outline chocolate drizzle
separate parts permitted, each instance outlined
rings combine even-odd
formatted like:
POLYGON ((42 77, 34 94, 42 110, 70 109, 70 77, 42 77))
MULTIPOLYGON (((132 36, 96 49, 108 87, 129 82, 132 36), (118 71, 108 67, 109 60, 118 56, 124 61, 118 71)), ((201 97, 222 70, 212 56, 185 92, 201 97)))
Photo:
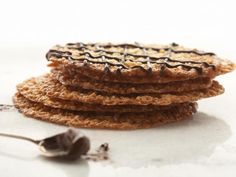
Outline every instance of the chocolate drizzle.
MULTIPOLYGON (((211 52, 207 52, 201 53, 194 50, 175 50, 168 47, 164 48, 146 47, 140 45, 134 44, 129 44, 126 43, 122 44, 105 44, 101 46, 104 48, 104 49, 114 47, 118 47, 125 48, 123 47, 130 48, 136 48, 148 50, 153 50, 159 52, 162 50, 168 51, 169 50, 174 53, 191 53, 202 56, 204 55, 208 55, 212 56, 215 55, 215 54, 211 52)), ((75 43, 69 43, 66 45, 73 46, 71 45, 76 45, 76 47, 69 47, 67 48, 72 48, 76 49, 81 50, 81 48, 89 49, 90 50, 87 46, 91 46, 92 47, 98 44, 93 44, 75 43)), ((179 46, 178 44, 174 43, 171 44, 172 47, 176 47, 179 46)))
POLYGON ((206 62, 179 60, 172 59, 171 56, 172 53, 187 53, 202 56, 208 55, 212 56, 216 54, 210 52, 206 53, 201 52, 201 53, 194 50, 175 50, 174 48, 178 46, 178 44, 174 43, 171 44, 170 47, 163 48, 145 47, 137 43, 135 44, 107 44, 103 45, 95 44, 73 43, 68 43, 67 46, 68 49, 78 50, 80 52, 79 55, 81 57, 72 57, 72 52, 68 51, 51 50, 45 55, 48 60, 52 57, 59 58, 65 58, 68 60, 77 61, 82 60, 85 67, 90 63, 99 64, 104 64, 104 70, 106 73, 110 72, 109 66, 117 66, 117 73, 121 73, 122 69, 133 69, 140 68, 148 73, 152 73, 152 64, 160 64, 160 75, 163 75, 166 68, 174 68, 181 67, 187 70, 195 69, 201 75, 203 71, 202 65, 204 67, 211 67, 214 71, 215 66, 206 62), (147 55, 149 50, 152 50, 158 52, 167 51, 167 56, 157 57, 147 55), (136 54, 128 53, 127 50, 131 48, 136 48, 142 50, 143 54, 136 54), (119 47, 123 48, 123 52, 107 50, 113 47, 119 47), (138 64, 134 64, 130 66, 126 62, 140 63, 144 65, 144 66, 138 64), (116 53, 122 56, 110 56, 116 53), (139 58, 137 59, 130 59, 130 57, 139 58), (115 60, 117 62, 112 62, 111 60, 115 60), (89 52, 95 53, 95 55, 89 52), (98 58, 100 60, 94 60, 98 58))
POLYGON ((147 70, 150 74, 152 72, 152 68, 150 58, 148 55, 148 53, 145 47, 140 46, 140 44, 136 43, 136 44, 142 48, 143 54, 143 55, 147 57, 145 57, 146 59, 145 63, 147 64, 147 70))

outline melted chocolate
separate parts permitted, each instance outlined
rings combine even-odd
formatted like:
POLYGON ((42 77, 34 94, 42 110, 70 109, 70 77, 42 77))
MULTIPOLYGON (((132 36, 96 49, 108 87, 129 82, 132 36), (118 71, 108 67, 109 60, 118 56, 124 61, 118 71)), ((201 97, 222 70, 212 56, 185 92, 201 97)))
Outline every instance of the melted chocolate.
MULTIPOLYGON (((102 45, 95 44, 71 43, 67 44, 69 49, 76 49, 83 52, 79 54, 85 57, 84 59, 79 58, 73 58, 71 52, 67 51, 50 50, 46 55, 46 58, 49 60, 52 56, 57 58, 61 58, 63 57, 69 60, 74 60, 78 61, 79 59, 83 60, 84 67, 90 63, 99 64, 104 64, 104 70, 106 73, 110 72, 109 66, 118 66, 117 73, 120 74, 123 69, 127 69, 131 68, 132 69, 139 68, 151 74, 152 70, 151 64, 160 64, 161 68, 160 69, 160 75, 164 75, 165 68, 171 68, 182 67, 188 70, 194 69, 200 74, 202 74, 203 70, 201 66, 207 67, 211 67, 215 70, 215 66, 206 62, 188 61, 176 60, 172 59, 168 56, 169 57, 153 57, 147 55, 147 50, 151 49, 158 52, 162 50, 168 51, 170 55, 173 53, 191 53, 202 56, 203 55, 216 55, 213 53, 200 53, 196 51, 192 50, 174 50, 171 48, 162 48, 144 47, 137 44, 114 44, 116 45, 110 44, 102 45), (138 48, 143 50, 143 55, 127 53, 127 48, 138 48), (129 67, 125 65, 125 61, 141 63, 147 65, 145 67, 138 65, 133 66, 129 67), (84 51, 84 49, 91 50, 88 46, 96 47, 96 50, 92 51, 100 54, 94 57, 90 52, 84 51), (106 48, 110 48, 113 47, 123 47, 124 51, 122 52, 105 50, 106 48), (142 58, 141 60, 137 60, 127 59, 126 56, 130 56, 138 58, 142 58), (113 54, 118 53, 124 57, 120 57, 110 56, 106 54, 113 54), (171 63, 181 63, 172 65, 166 62, 157 62, 161 60, 167 61, 171 63), (121 63, 112 63, 107 60, 115 60, 121 63), (200 66, 191 66, 187 64, 202 65, 200 66), (102 61, 96 61, 92 59, 102 59, 102 61), (69 47, 72 45, 76 45, 76 47, 69 47)), ((179 45, 172 42, 171 46, 175 47, 179 45)))
POLYGON ((48 59, 52 56, 57 57, 55 58, 60 58, 60 56, 65 54, 66 55, 72 55, 72 53, 68 51, 63 52, 65 51, 53 50, 49 50, 46 55, 47 60, 48 59))
POLYGON ((64 133, 58 134, 51 137, 50 137, 43 139, 39 145, 42 146, 45 150, 47 152, 65 151, 66 153, 63 155, 58 154, 57 156, 53 156, 51 157, 58 158, 68 159, 71 160, 75 160, 79 158, 83 155, 87 154, 90 148, 90 140, 85 136, 81 135, 81 133, 77 130, 73 129, 69 129, 64 133))

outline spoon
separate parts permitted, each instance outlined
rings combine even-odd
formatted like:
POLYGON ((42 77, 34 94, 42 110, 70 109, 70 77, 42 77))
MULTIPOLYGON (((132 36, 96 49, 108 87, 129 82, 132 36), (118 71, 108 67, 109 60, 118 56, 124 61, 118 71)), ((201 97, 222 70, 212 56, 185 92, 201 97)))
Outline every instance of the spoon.
POLYGON ((41 140, 35 140, 30 138, 17 135, 15 135, 0 133, 0 136, 8 137, 13 138, 25 140, 33 143, 39 146, 39 150, 40 150, 42 155, 46 157, 61 158, 65 159, 74 160, 81 157, 82 155, 86 155, 90 148, 90 143, 89 139, 77 130, 75 129, 68 129, 66 132, 62 133, 49 137, 45 138, 41 140))

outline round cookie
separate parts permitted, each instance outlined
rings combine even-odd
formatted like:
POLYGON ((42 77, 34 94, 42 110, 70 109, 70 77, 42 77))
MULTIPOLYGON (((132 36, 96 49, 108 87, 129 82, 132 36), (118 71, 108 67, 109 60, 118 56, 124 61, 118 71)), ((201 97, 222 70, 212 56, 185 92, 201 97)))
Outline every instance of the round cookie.
POLYGON ((122 130, 129 129, 136 129, 147 128, 169 123, 176 122, 187 119, 191 118, 196 111, 196 103, 186 103, 180 106, 175 106, 168 110, 159 111, 155 112, 139 114, 139 113, 107 114, 81 113, 83 112, 69 111, 48 107, 42 104, 30 101, 21 95, 22 94, 17 93, 13 99, 15 106, 26 116, 49 122, 63 125, 68 126, 83 128, 89 128, 112 129, 118 129, 122 130))
POLYGON ((31 101, 41 103, 46 106, 52 107, 54 108, 58 108, 77 111, 82 111, 103 112, 116 112, 120 113, 125 112, 147 112, 160 110, 169 109, 174 106, 174 104, 165 106, 147 105, 111 105, 113 106, 95 104, 91 103, 91 104, 79 102, 77 101, 65 100, 57 98, 52 98, 48 97, 46 93, 46 89, 45 85, 41 84, 39 83, 41 82, 33 82, 33 80, 32 80, 28 82, 27 81, 21 84, 18 84, 17 89, 20 94, 31 101))
POLYGON ((75 90, 77 86, 78 87, 84 89, 95 90, 95 91, 111 93, 118 94, 144 93, 172 93, 183 92, 208 88, 211 86, 212 82, 210 78, 199 78, 190 80, 182 81, 177 81, 169 83, 147 84, 142 84, 114 83, 95 80, 91 80, 91 79, 85 76, 75 74, 72 78, 70 73, 62 70, 55 70, 55 69, 51 71, 53 73, 52 77, 57 78, 58 82, 59 80, 63 85, 73 86, 75 90))
POLYGON ((58 69, 62 67, 71 72, 71 78, 76 74, 86 76, 93 79, 112 82, 135 83, 164 83, 174 81, 187 80, 202 77, 214 78, 215 76, 229 72, 235 68, 235 64, 230 61, 218 58, 214 53, 204 52, 194 49, 189 49, 175 44, 173 45, 152 45, 130 44, 96 44, 71 43, 64 46, 57 45, 50 50, 49 51, 46 56, 49 61, 51 61, 50 66, 58 69))
POLYGON ((112 95, 100 93, 94 91, 80 90, 74 91, 63 85, 55 79, 50 76, 52 75, 49 74, 35 78, 32 78, 23 82, 22 84, 18 85, 18 89, 21 93, 28 92, 35 87, 37 87, 43 92, 45 92, 48 97, 53 98, 59 98, 65 100, 76 101, 84 103, 90 103, 104 105, 163 105, 167 105, 188 102, 193 102, 198 100, 204 98, 215 96, 223 93, 224 89, 217 81, 213 81, 212 86, 208 89, 187 92, 175 94, 155 94, 135 95, 131 95, 127 96, 110 94, 112 95))

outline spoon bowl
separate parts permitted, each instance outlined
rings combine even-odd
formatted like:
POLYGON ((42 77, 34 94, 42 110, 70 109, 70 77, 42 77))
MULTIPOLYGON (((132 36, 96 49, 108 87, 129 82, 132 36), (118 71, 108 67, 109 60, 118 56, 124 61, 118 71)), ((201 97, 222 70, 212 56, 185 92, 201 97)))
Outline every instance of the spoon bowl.
POLYGON ((34 140, 30 138, 16 135, 13 135, 0 133, 0 136, 3 136, 13 138, 21 139, 32 142, 32 143, 37 144, 42 155, 46 157, 57 158, 61 158, 73 160, 80 158, 82 155, 86 155, 90 148, 90 140, 79 131, 75 129, 68 129, 66 132, 62 133, 49 137, 45 138, 41 140, 34 140))

